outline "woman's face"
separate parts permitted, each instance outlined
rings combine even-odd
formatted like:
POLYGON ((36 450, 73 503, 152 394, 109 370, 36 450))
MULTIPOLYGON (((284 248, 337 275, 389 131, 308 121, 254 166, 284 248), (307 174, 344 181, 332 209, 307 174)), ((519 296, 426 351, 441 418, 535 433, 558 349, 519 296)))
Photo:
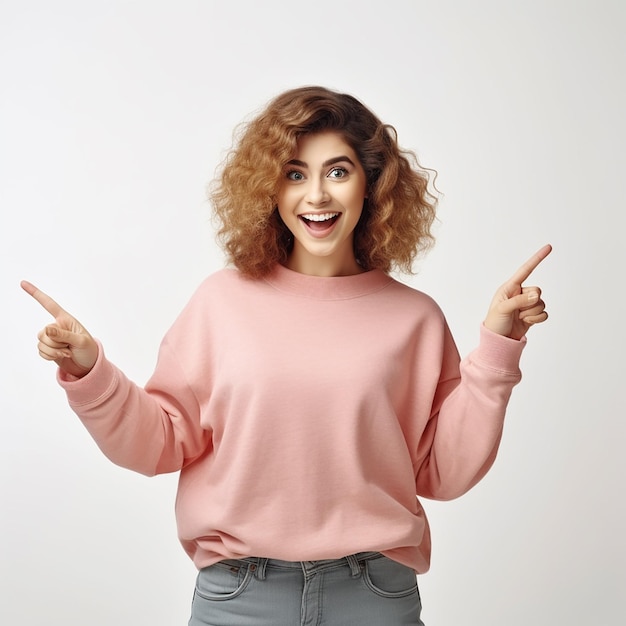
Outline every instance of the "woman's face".
POLYGON ((278 195, 278 211, 283 221, 294 237, 294 247, 286 264, 289 268, 302 273, 321 276, 334 276, 355 274, 363 271, 356 261, 353 246, 354 230, 361 216, 366 192, 366 175, 353 149, 335 132, 321 132, 304 136, 299 140, 297 154, 284 168, 283 178, 278 195))

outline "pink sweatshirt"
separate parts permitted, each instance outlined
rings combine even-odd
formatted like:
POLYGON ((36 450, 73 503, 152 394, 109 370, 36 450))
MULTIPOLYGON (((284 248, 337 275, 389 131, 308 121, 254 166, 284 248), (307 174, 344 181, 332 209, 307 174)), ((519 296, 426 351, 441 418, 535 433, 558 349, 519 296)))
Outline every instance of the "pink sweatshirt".
POLYGON ((221 270, 205 279, 162 341, 156 370, 144 388, 134 384, 101 353, 93 370, 81 380, 59 379, 73 408, 105 454, 117 464, 148 475, 181 470, 175 509, 181 543, 199 569, 225 558, 258 556, 288 560, 314 560, 335 558, 362 551, 379 551, 421 573, 429 568, 431 534, 418 497, 449 499, 462 495, 483 477, 495 459, 506 408, 513 387, 520 379, 519 360, 524 344, 481 329, 479 347, 461 362, 441 310, 431 298, 377 270, 349 277, 322 278, 299 274, 279 265, 267 279, 249 280, 233 269, 221 270))

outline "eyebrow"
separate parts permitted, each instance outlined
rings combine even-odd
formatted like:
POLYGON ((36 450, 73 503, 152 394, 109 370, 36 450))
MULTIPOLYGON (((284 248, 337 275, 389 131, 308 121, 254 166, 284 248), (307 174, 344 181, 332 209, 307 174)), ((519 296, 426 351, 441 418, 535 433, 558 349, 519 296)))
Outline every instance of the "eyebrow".
MULTIPOLYGON (((322 163, 322 167, 327 167, 336 163, 341 162, 347 162, 353 166, 356 166, 353 162, 349 157, 345 155, 341 155, 327 160, 322 163)), ((292 159, 286 164, 293 165, 305 168, 309 168, 308 167, 307 163, 297 159, 292 159)))

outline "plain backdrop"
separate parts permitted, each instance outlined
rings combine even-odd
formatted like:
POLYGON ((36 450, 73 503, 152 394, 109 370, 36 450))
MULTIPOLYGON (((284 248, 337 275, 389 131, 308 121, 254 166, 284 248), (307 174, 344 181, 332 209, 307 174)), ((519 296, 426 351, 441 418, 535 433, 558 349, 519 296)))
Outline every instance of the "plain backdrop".
POLYGON ((202 278, 223 266, 204 189, 231 143, 232 130, 283 89, 316 83, 354 94, 398 130, 400 143, 436 172, 441 194, 436 246, 404 281, 431 294, 443 308, 463 355, 475 346, 480 323, 495 289, 534 251, 549 241, 555 249, 529 282, 542 286, 551 320, 531 330, 522 360, 523 380, 513 393, 499 456, 489 475, 463 498, 447 503, 424 502, 433 530, 432 570, 419 578, 426 626, 622 625, 625 578, 624 279, 626 6, 621 0, 439 1, 242 2, 139 0, 0 0, 0 281, 2 344, 0 444, 0 623, 9 625, 171 626, 187 623, 196 571, 178 544, 173 513, 176 475, 146 478, 114 466, 104 458, 70 409, 55 381, 55 367, 36 356, 36 334, 50 317, 18 287, 22 278, 33 281, 81 320, 105 344, 108 356, 140 385, 150 376, 161 338, 202 278))

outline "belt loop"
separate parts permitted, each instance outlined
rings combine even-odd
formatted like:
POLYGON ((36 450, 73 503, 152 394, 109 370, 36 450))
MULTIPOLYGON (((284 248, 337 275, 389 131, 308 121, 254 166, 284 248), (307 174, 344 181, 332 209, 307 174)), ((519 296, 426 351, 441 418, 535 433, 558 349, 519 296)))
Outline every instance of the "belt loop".
POLYGON ((266 571, 267 565, 269 558, 259 558, 256 570, 255 575, 258 580, 265 580, 266 576, 266 571))
POLYGON ((361 568, 360 564, 356 555, 350 555, 345 557, 347 561, 351 571, 351 578, 358 578, 361 574, 361 568))

